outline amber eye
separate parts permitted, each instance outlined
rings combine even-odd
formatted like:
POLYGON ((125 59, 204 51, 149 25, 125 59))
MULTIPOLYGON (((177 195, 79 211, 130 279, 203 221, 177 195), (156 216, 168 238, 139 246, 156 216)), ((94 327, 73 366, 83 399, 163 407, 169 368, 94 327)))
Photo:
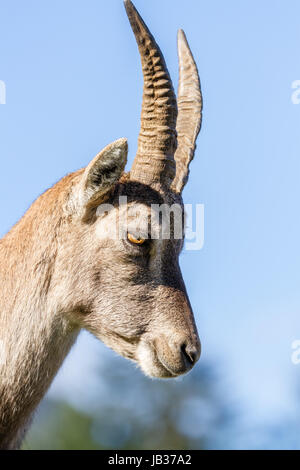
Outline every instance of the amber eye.
POLYGON ((132 243, 138 245, 143 245, 146 241, 145 239, 141 238, 135 238, 132 234, 128 233, 127 236, 128 240, 132 243))

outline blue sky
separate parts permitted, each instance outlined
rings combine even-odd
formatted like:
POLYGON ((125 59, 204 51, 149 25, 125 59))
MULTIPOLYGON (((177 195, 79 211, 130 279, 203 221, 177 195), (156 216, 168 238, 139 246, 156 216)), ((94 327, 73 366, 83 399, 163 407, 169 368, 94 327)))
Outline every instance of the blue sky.
MULTIPOLYGON (((181 265, 196 317, 203 346, 202 359, 218 363, 226 390, 241 407, 246 425, 277 422, 293 415, 297 404, 296 387, 300 382, 300 367, 291 363, 291 342, 300 338, 299 250, 300 228, 299 208, 300 194, 300 141, 299 136, 300 106, 292 103, 292 81, 300 79, 300 3, 295 0, 226 0, 165 0, 135 1, 136 5, 160 44, 176 87, 177 75, 176 33, 179 26, 185 29, 199 67, 204 99, 203 125, 189 182, 184 194, 185 202, 205 204, 205 246, 200 252, 187 252, 182 256, 181 265)), ((0 79, 6 83, 7 103, 0 106, 1 139, 0 206, 1 220, 0 231, 3 235, 19 218, 37 196, 67 173, 84 166, 107 144, 121 137, 129 138, 130 151, 129 167, 135 154, 142 92, 142 74, 137 50, 121 0, 53 1, 0 0, 0 79)), ((83 349, 88 360, 95 361, 97 355, 92 340, 83 336, 52 389, 52 393, 68 390, 77 373, 72 375, 75 360, 83 349)), ((90 369, 83 367, 80 373, 83 381, 90 369)))

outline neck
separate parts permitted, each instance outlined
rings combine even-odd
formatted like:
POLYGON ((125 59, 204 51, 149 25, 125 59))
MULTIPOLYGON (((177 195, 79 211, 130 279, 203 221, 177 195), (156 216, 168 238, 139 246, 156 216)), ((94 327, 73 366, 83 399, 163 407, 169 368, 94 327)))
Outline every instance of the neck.
POLYGON ((57 251, 57 234, 63 220, 49 201, 54 199, 51 190, 36 202, 24 217, 0 243, 0 284, 1 288, 0 307, 0 448, 13 448, 17 447, 34 410, 42 399, 78 334, 79 330, 66 319, 50 293, 53 289, 52 280, 57 251), (43 221, 38 221, 43 213, 43 221))

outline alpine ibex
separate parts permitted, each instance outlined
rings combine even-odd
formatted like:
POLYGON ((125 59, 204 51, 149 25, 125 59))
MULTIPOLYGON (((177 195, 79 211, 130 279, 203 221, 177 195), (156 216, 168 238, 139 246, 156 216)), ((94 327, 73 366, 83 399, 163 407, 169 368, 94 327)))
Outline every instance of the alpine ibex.
POLYGON ((183 208, 181 193, 188 179, 189 165, 194 155, 196 139, 201 125, 202 100, 197 68, 183 31, 179 31, 178 40, 180 71, 179 92, 177 101, 163 56, 154 39, 130 0, 125 0, 125 6, 140 52, 144 77, 144 92, 138 150, 130 173, 124 173, 127 156, 127 139, 121 139, 109 145, 93 159, 87 167, 65 177, 36 200, 25 215, 0 242, 0 276, 1 294, 0 317, 1 371, 0 394, 0 449, 18 448, 35 409, 45 394, 54 377, 82 328, 86 328, 107 345, 125 357, 136 362, 147 375, 162 378, 175 377, 190 370, 200 356, 200 344, 192 312, 178 262, 184 240, 174 238, 172 229, 169 239, 160 236, 149 238, 147 233, 141 232, 141 226, 148 226, 151 205, 176 204, 183 208), (120 196, 127 197, 127 207, 137 206, 140 214, 129 220, 128 227, 119 226, 122 237, 109 237, 114 215, 125 208, 119 205, 120 196), (105 203, 112 205, 112 210, 99 215, 98 207, 105 203))

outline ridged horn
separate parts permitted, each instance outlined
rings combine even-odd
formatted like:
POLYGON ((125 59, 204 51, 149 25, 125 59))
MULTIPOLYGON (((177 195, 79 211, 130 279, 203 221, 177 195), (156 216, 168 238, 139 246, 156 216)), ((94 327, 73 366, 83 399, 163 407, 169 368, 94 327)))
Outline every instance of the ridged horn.
POLYGON ((203 106, 200 81, 197 67, 185 35, 184 30, 179 30, 178 35, 179 76, 179 80, 178 97, 177 101, 178 105, 178 115, 177 124, 178 146, 175 153, 176 169, 176 176, 171 186, 172 190, 178 193, 181 193, 188 180, 189 172, 189 165, 194 157, 196 146, 196 140, 201 128, 202 118, 202 110, 203 106))
POLYGON ((177 102, 171 79, 162 54, 158 45, 136 9, 130 0, 125 0, 124 2, 128 17, 137 42, 141 58, 144 80, 143 103, 141 117, 141 127, 138 142, 138 150, 130 174, 130 179, 139 181, 149 185, 159 182, 169 186, 175 176, 176 170, 174 155, 177 145, 176 123, 177 119, 177 102))

